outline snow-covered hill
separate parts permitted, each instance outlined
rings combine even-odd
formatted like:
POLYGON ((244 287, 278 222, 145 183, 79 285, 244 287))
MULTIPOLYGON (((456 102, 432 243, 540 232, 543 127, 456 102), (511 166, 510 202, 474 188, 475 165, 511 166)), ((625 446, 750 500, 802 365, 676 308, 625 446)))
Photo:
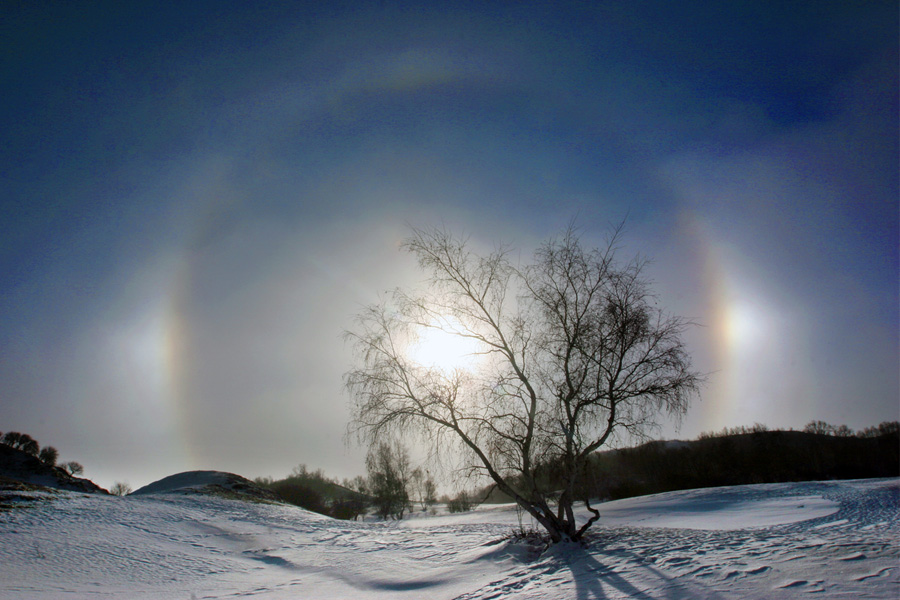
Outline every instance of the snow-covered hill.
POLYGON ((44 599, 107 598, 342 598, 527 599, 828 598, 900 598, 900 479, 835 482, 761 485, 686 491, 611 502, 601 506, 603 517, 587 547, 557 547, 547 550, 502 540, 520 523, 514 507, 492 507, 466 514, 415 517, 401 522, 369 523, 337 521, 290 506, 236 500, 199 494, 141 494, 123 498, 63 492, 49 494, 16 492, 32 500, 0 512, 0 598, 44 599))
POLYGON ((178 493, 196 493, 231 496, 236 498, 257 499, 275 501, 277 496, 270 491, 241 476, 231 473, 216 471, 188 471, 169 476, 140 488, 131 494, 136 495, 178 493))

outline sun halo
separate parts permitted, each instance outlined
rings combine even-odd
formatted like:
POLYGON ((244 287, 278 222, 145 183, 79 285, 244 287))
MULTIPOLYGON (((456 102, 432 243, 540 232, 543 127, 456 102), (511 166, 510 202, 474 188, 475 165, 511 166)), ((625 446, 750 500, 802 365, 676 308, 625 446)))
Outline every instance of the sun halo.
POLYGON ((458 370, 470 371, 475 369, 482 356, 480 352, 482 348, 478 341, 460 334, 463 330, 461 326, 448 318, 440 322, 436 320, 429 325, 420 327, 415 337, 409 346, 408 351, 409 358, 418 365, 448 373, 458 370))

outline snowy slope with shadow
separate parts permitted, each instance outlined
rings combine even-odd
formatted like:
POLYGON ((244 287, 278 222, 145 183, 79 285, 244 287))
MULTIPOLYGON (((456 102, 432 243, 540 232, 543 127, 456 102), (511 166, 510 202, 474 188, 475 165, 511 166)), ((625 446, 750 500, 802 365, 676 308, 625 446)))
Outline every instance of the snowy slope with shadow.
MULTIPOLYGON (((600 504, 602 519, 586 545, 561 545, 550 549, 504 539, 520 524, 514 507, 493 507, 464 514, 428 516, 383 523, 339 521, 286 505, 243 501, 205 493, 152 493, 118 497, 64 493, 18 492, 34 501, 0 513, 0 597, 7 599, 201 598, 328 599, 506 599, 559 600, 777 598, 900 598, 900 479, 888 479, 759 485, 691 490, 600 504)), ((219 476, 197 475, 195 481, 183 474, 175 490, 203 488, 219 476)))

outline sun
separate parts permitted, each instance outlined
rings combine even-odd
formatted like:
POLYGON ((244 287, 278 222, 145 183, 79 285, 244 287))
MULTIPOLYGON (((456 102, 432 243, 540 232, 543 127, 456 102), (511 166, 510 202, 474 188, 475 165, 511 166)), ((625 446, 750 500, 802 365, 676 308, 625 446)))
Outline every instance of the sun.
POLYGON ((446 373, 450 373, 458 370, 474 370, 481 357, 480 353, 481 347, 477 340, 454 333, 464 331, 459 323, 451 319, 444 319, 440 321, 435 320, 429 327, 421 327, 416 338, 409 346, 409 357, 416 363, 424 367, 438 370, 446 373))

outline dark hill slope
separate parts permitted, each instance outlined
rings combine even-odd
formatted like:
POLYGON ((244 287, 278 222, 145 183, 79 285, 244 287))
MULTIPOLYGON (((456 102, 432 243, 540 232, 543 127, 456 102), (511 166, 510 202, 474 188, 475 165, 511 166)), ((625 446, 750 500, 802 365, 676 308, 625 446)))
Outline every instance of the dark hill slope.
MULTIPOLYGON (((79 492, 109 494, 106 490, 98 486, 90 480, 72 476, 62 468, 48 465, 36 457, 27 453, 4 444, 0 444, 0 480, 9 480, 26 484, 79 492)), ((8 481, 0 481, 3 485, 16 487, 8 481)))

